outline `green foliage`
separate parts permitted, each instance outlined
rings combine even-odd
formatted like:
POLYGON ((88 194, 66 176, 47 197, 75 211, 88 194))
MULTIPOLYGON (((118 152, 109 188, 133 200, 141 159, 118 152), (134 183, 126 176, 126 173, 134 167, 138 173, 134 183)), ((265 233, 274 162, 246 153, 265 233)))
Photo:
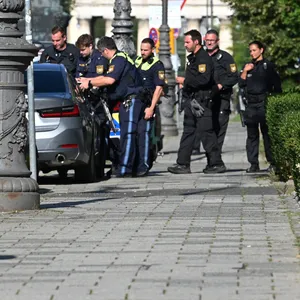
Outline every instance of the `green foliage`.
POLYGON ((234 43, 232 48, 234 59, 237 65, 239 71, 240 70, 241 70, 246 62, 249 60, 248 39, 248 38, 244 33, 246 29, 245 28, 243 24, 242 24, 234 17, 232 20, 232 35, 234 43))
POLYGON ((282 82, 282 88, 284 92, 300 92, 300 87, 299 83, 295 82, 296 81, 292 78, 288 78, 282 82))
MULTIPOLYGON (((293 111, 286 114, 283 119, 281 128, 280 129, 279 134, 283 141, 285 151, 290 163, 292 176, 293 178, 296 193, 299 199, 300 197, 300 121, 299 123, 300 117, 300 111, 293 111)), ((300 94, 298 99, 300 101, 300 94)))
POLYGON ((105 36, 105 20, 103 18, 99 17, 93 19, 92 28, 92 34, 94 38, 101 37, 101 36, 105 36))
POLYGON ((265 1, 257 0, 222 0, 229 4, 234 11, 234 18, 243 26, 239 29, 243 34, 239 37, 239 41, 248 43, 253 40, 261 40, 267 47, 266 56, 270 58, 276 65, 282 78, 292 77, 295 81, 299 78, 300 68, 293 67, 300 56, 299 46, 300 38, 300 34, 298 29, 300 26, 300 0, 269 0, 265 1))
POLYGON ((64 12, 68 13, 69 15, 72 10, 74 6, 75 2, 75 0, 60 0, 60 4, 62 7, 64 12))
POLYGON ((285 181, 291 176, 292 172, 292 166, 291 162, 289 158, 289 154, 285 147, 285 137, 280 134, 283 132, 279 131, 286 121, 285 116, 291 112, 300 112, 300 93, 286 93, 268 98, 267 111, 267 118, 269 133, 271 139, 271 143, 273 156, 275 163, 276 168, 276 172, 280 180, 285 181))

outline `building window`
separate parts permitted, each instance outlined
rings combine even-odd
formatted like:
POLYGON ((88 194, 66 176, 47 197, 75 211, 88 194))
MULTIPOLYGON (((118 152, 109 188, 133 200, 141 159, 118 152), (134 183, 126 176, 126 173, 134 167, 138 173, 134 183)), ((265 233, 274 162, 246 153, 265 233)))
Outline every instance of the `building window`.
POLYGON ((105 36, 106 29, 105 26, 105 20, 101 17, 93 17, 91 21, 91 35, 96 39, 102 36, 105 36))

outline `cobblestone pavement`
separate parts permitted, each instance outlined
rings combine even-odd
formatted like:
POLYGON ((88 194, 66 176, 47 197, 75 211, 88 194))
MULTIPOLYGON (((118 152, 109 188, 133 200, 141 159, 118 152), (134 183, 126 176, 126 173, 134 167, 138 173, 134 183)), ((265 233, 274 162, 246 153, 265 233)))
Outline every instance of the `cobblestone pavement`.
POLYGON ((295 240, 299 231, 299 209, 293 196, 280 196, 269 180, 268 174, 264 171, 255 175, 246 175, 245 130, 237 123, 231 123, 225 144, 223 157, 229 171, 219 175, 206 175, 202 173, 205 163, 204 155, 193 156, 192 175, 174 175, 167 172, 167 167, 175 162, 179 137, 165 139, 164 155, 159 157, 149 176, 144 178, 111 179, 93 184, 74 184, 71 177, 62 183, 55 175, 42 177, 40 187, 42 195, 41 210, 16 213, 2 213, 0 219, 0 299, 43 300, 71 299, 136 300, 156 299, 185 300, 249 299, 254 300, 277 299, 300 300, 299 243, 295 240))

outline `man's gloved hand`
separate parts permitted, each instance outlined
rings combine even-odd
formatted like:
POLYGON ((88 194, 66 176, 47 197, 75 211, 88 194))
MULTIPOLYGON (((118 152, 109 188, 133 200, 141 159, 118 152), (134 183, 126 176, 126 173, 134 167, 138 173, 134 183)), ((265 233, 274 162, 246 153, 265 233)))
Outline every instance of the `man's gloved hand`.
POLYGON ((193 115, 197 118, 199 118, 203 116, 205 109, 198 103, 196 99, 193 99, 191 102, 191 110, 193 115))

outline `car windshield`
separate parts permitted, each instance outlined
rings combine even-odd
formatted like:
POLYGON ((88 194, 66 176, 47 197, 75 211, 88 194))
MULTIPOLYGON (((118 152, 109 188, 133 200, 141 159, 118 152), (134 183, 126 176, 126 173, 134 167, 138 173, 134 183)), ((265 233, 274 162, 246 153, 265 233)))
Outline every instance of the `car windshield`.
MULTIPOLYGON (((61 72, 57 71, 34 71, 34 92, 37 93, 64 93, 66 92, 66 88, 64 80, 61 72)), ((25 74, 25 84, 27 84, 27 71, 25 74)))

